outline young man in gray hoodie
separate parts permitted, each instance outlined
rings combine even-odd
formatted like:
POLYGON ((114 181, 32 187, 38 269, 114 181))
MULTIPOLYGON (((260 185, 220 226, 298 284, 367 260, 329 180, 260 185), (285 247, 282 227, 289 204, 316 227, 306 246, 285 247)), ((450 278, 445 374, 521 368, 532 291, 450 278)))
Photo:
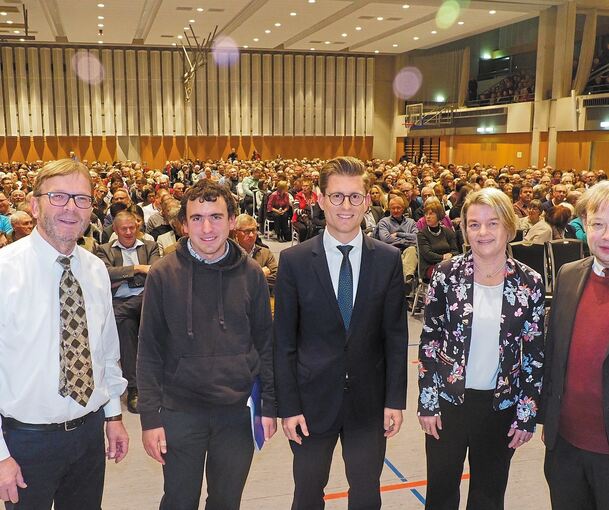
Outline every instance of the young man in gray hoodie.
POLYGON ((237 205, 229 189, 204 179, 187 191, 182 199, 179 217, 188 236, 179 241, 177 250, 163 258, 149 273, 144 294, 137 367, 140 413, 145 451, 164 466, 164 495, 159 509, 198 509, 204 470, 207 478, 207 509, 238 509, 253 455, 253 445, 247 401, 256 377, 260 378, 262 398, 262 422, 266 441, 276 430, 272 353, 272 322, 268 289, 262 269, 228 236, 234 225, 237 205))

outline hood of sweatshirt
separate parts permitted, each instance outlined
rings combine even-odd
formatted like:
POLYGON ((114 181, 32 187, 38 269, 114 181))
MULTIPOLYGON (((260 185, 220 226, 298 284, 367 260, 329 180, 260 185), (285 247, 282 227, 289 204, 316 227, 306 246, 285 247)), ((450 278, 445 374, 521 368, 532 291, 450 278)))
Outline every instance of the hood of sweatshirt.
POLYGON ((188 289, 186 299, 186 304, 187 332, 189 339, 194 340, 193 323, 193 293, 194 281, 196 273, 200 271, 212 271, 216 276, 216 298, 219 322, 222 329, 226 330, 224 314, 223 279, 223 274, 236 268, 246 263, 247 255, 235 241, 228 239, 229 247, 228 254, 221 260, 213 264, 209 264, 200 261, 191 255, 187 245, 188 237, 183 237, 178 241, 177 256, 187 261, 188 273, 188 289))

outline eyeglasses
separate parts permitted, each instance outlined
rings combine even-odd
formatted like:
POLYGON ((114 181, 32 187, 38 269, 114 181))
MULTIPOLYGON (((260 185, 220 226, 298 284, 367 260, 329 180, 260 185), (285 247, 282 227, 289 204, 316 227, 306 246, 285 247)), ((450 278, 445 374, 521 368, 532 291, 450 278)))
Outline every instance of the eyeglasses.
POLYGON ((257 228, 251 228, 249 229, 237 229, 237 232, 240 232, 246 235, 249 235, 256 234, 258 230, 257 228))
POLYGON ((587 225, 592 232, 604 234, 607 230, 607 225, 606 223, 598 222, 593 222, 591 223, 587 223, 587 225))
POLYGON ((352 193, 347 195, 343 193, 339 192, 335 192, 327 195, 331 203, 336 206, 340 206, 344 201, 347 197, 352 206, 357 206, 361 205, 364 201, 365 195, 358 193, 352 193))
POLYGON ((48 192, 46 193, 40 193, 34 196, 39 197, 45 195, 47 196, 51 205, 58 207, 65 207, 71 198, 73 200, 76 206, 81 209, 87 209, 91 207, 93 199, 90 195, 80 194, 72 194, 61 192, 48 192))

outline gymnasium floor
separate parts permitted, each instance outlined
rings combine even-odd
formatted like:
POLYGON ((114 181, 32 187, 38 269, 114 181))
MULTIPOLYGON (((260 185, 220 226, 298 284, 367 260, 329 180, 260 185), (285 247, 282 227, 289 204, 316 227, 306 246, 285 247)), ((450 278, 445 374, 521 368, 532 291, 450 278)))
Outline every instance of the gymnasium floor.
MULTIPOLYGON (((416 365, 418 340, 421 330, 421 314, 414 317, 409 316, 408 383, 408 407, 405 413, 405 422, 400 433, 389 441, 381 480, 383 509, 423 510, 426 490, 425 471, 424 438, 416 417, 417 377, 416 365)), ((157 510, 162 493, 163 480, 161 466, 146 456, 142 446, 139 419, 123 408, 123 417, 131 438, 130 453, 120 465, 108 464, 103 505, 104 510, 157 510)), ((291 452, 282 431, 278 431, 262 452, 256 453, 244 493, 242 504, 242 510, 289 510, 293 488, 291 472, 291 452)), ((543 473, 543 460, 544 450, 538 433, 528 445, 518 450, 513 458, 506 500, 506 510, 545 510, 550 508, 548 492, 543 473)), ((326 491, 328 500, 325 507, 330 510, 347 509, 346 491, 347 487, 339 444, 336 449, 330 478, 326 491)), ((464 510, 468 483, 466 478, 462 483, 462 507, 464 510)), ((270 242, 271 249, 276 253, 290 245, 270 242)), ((205 488, 203 490, 200 508, 204 508, 205 488)), ((467 465, 463 474, 467 476, 467 465)))

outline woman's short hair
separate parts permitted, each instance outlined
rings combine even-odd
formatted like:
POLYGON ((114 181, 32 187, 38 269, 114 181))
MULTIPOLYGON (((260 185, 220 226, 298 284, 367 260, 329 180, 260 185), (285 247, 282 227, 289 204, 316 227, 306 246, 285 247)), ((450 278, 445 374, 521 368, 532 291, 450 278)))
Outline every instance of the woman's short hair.
POLYGON ((547 211, 545 215, 545 219, 547 223, 558 228, 565 228, 567 224, 571 218, 571 210, 567 207, 561 204, 554 207, 547 211))
POLYGON ((576 207, 576 214, 585 221, 588 215, 596 213, 600 208, 609 205, 609 181, 604 180, 595 184, 584 192, 577 202, 576 207))
POLYGON ((541 200, 537 199, 532 199, 529 204, 528 207, 528 209, 532 209, 530 208, 536 209, 540 212, 542 212, 543 211, 542 204, 541 200))
POLYGON ((425 201, 424 208, 424 213, 431 212, 435 213, 439 222, 445 217, 445 211, 444 207, 438 198, 434 197, 430 197, 425 201))
POLYGON ((508 242, 511 242, 515 237, 517 229, 517 218, 514 212, 512 204, 506 194, 499 189, 490 187, 468 194, 461 211, 461 225, 467 241, 467 216, 469 208, 473 205, 484 205, 488 206, 496 212, 501 223, 508 233, 508 242))

